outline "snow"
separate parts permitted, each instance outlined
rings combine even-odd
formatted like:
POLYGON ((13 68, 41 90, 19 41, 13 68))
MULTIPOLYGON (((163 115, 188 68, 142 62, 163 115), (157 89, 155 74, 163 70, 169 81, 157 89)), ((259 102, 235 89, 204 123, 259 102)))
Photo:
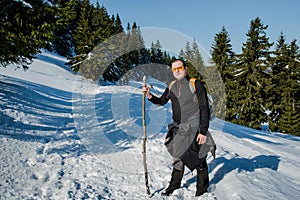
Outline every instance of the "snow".
MULTIPOLYGON (((0 199, 144 199, 148 198, 145 185, 142 150, 143 129, 141 125, 141 82, 132 82, 127 86, 99 86, 73 73, 64 65, 66 59, 44 52, 36 59, 27 71, 11 66, 0 69, 0 199)), ((208 157, 210 183, 209 192, 198 198, 194 197, 196 184, 195 173, 186 169, 181 188, 175 191, 169 199, 220 199, 224 200, 247 199, 281 199, 296 200, 300 199, 300 161, 299 156, 300 138, 293 135, 256 130, 225 122, 216 118, 211 121, 210 130, 217 144, 217 158, 208 157)), ((160 108, 146 101, 147 141, 147 162, 151 199, 162 199, 160 194, 168 184, 172 168, 172 160, 163 143, 168 123, 172 122, 170 104, 160 108)), ((156 86, 165 85, 151 78, 148 82, 156 86)), ((163 86, 156 90, 162 92, 163 86)))

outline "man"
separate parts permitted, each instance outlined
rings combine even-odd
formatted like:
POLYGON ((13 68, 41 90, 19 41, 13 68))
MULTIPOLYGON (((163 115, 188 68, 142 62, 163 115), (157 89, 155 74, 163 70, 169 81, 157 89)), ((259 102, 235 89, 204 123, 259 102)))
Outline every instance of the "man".
POLYGON ((201 148, 207 141, 207 136, 209 125, 209 115, 210 117, 207 95, 204 85, 199 81, 195 81, 196 91, 194 94, 191 90, 190 78, 188 75, 188 68, 184 60, 180 59, 176 59, 171 62, 172 71, 175 79, 164 92, 161 97, 157 97, 151 94, 149 87, 144 86, 142 91, 146 92, 146 96, 148 100, 155 104, 162 105, 166 104, 170 99, 172 104, 173 123, 169 125, 169 129, 165 143, 169 152, 173 157, 173 169, 169 185, 162 195, 167 196, 171 195, 173 191, 179 188, 183 177, 185 164, 192 170, 196 167, 197 173, 196 196, 199 196, 206 192, 209 185, 208 170, 207 161, 206 163, 207 152, 205 152, 200 155, 201 148), (196 156, 193 157, 193 153, 196 148, 196 156))

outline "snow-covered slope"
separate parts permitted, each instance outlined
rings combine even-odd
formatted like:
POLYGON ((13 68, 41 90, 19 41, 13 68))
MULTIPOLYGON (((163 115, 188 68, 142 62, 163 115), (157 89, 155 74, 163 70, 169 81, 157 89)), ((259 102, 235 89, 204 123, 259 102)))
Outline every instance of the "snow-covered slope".
MULTIPOLYGON (((133 82, 128 86, 99 86, 85 80, 69 71, 64 65, 65 59, 44 52, 34 62, 29 70, 25 72, 12 66, 0 69, 0 199, 127 199, 147 199, 144 175, 142 149, 141 98, 140 82, 133 82)), ((225 122, 215 118, 211 123, 210 130, 217 143, 217 156, 215 160, 208 156, 210 183, 209 193, 196 199, 290 199, 300 199, 300 162, 299 158, 300 138, 285 134, 259 131, 225 122)), ((170 179, 172 159, 163 145, 167 125, 171 120, 170 104, 160 108, 147 102, 147 164, 149 175, 150 190, 152 194, 152 199, 161 199, 160 194, 170 179)), ((186 169, 181 188, 167 199, 194 199, 196 184, 195 173, 186 169)), ((162 89, 164 85, 154 80, 147 80, 162 89)))

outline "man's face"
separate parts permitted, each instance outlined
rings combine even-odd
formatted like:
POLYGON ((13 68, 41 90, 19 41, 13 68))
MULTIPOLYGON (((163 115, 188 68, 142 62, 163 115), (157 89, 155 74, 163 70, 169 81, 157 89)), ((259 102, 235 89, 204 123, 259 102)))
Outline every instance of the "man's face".
POLYGON ((172 70, 174 77, 178 80, 180 80, 184 78, 187 74, 187 68, 184 67, 182 62, 180 61, 176 61, 172 63, 172 70))

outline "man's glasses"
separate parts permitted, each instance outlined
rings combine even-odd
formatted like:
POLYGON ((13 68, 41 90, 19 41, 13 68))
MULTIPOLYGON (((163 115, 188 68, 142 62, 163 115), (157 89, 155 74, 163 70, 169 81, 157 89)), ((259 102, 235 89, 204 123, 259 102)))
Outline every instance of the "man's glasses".
POLYGON ((184 66, 178 66, 180 67, 172 68, 172 72, 176 72, 177 70, 180 71, 184 70, 184 66))

